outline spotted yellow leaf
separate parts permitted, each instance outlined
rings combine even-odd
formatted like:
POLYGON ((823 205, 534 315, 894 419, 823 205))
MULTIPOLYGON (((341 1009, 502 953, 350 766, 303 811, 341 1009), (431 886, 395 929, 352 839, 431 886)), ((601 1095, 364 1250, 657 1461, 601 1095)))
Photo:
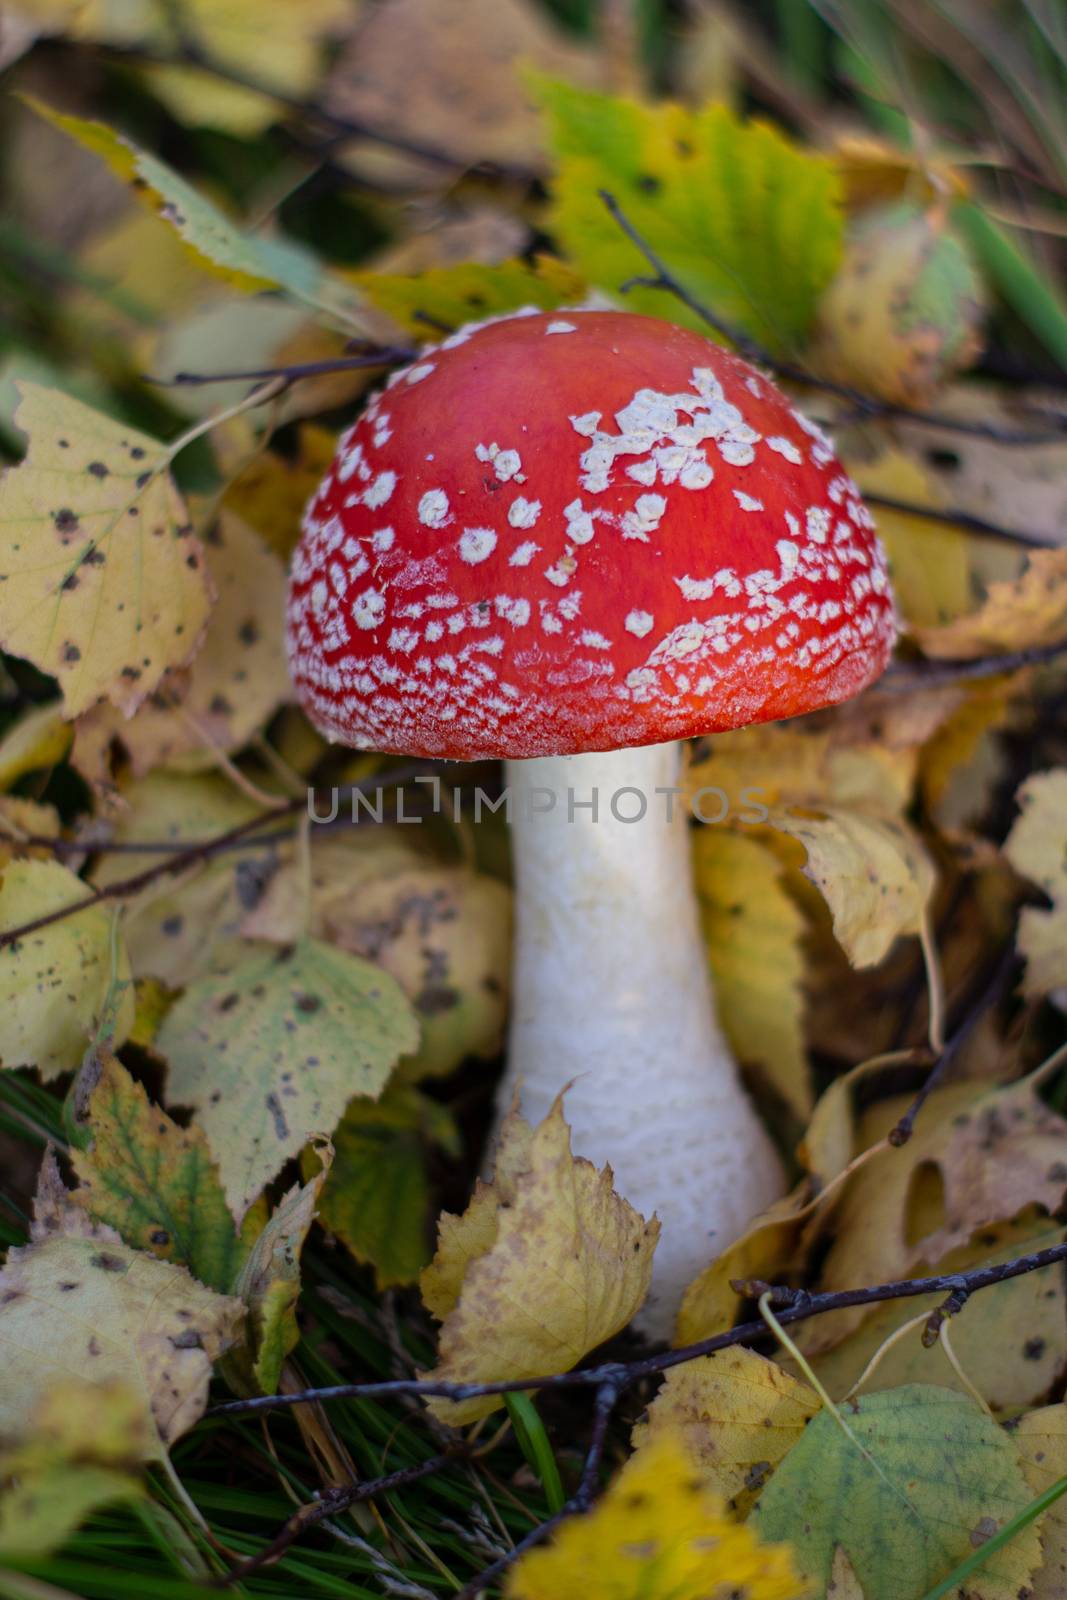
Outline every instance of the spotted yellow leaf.
MULTIPOLYGON (((433 1377, 440 1381, 481 1382, 526 1377, 567 1369, 629 1322, 647 1294, 659 1223, 646 1221, 614 1191, 611 1170, 574 1157, 560 1099, 547 1117, 532 1133, 515 1111, 510 1114, 502 1133, 503 1169, 499 1187, 481 1185, 465 1217, 444 1235, 440 1254, 424 1277, 424 1296, 437 1314, 445 1313, 433 1377)), ((500 1395, 466 1402, 431 1401, 431 1408, 441 1418, 457 1424, 474 1421, 503 1405, 500 1395)))
MULTIPOLYGON (((116 1044, 123 1042, 133 1021, 134 1005, 126 941, 114 930, 111 908, 94 906, 62 918, 0 949, 0 1065, 11 1068, 35 1066, 44 1079, 77 1067, 93 1035, 113 1008, 110 1023, 116 1044)), ((18 860, 7 863, 0 878, 0 929, 11 929, 85 900, 91 891, 74 873, 56 861, 18 860)))
POLYGON ((706 1483, 739 1511, 746 1512, 773 1469, 799 1439, 810 1419, 822 1404, 814 1391, 765 1357, 742 1347, 695 1359, 669 1371, 644 1420, 634 1429, 633 1442, 638 1451, 648 1449, 667 1432, 678 1431, 706 1483))
POLYGON ((29 438, 27 457, 0 481, 0 644, 11 654, 25 657, 59 681, 66 716, 73 717, 105 697, 126 714, 132 713, 167 672, 193 656, 208 618, 214 594, 201 547, 170 474, 167 446, 54 390, 24 382, 16 421, 29 438))
POLYGON ((10 1250, 0 1280, 0 1340, 5 1376, 0 1397, 0 1437, 23 1437, 43 1397, 57 1384, 75 1376, 93 1384, 121 1383, 137 1394, 143 1426, 142 1459, 164 1461, 168 1447, 197 1421, 205 1407, 212 1363, 234 1339, 244 1312, 240 1301, 220 1296, 195 1281, 185 1269, 129 1248, 111 1228, 93 1224, 65 1195, 52 1157, 43 1170, 30 1245, 10 1250))
POLYGON ((798 1575, 788 1547, 761 1543, 750 1527, 735 1522, 721 1498, 707 1487, 677 1432, 667 1429, 631 1458, 592 1512, 568 1519, 547 1544, 524 1555, 510 1573, 505 1592, 509 1600, 562 1600, 563 1596, 581 1596, 583 1600, 722 1600, 800 1600, 808 1591, 798 1575))

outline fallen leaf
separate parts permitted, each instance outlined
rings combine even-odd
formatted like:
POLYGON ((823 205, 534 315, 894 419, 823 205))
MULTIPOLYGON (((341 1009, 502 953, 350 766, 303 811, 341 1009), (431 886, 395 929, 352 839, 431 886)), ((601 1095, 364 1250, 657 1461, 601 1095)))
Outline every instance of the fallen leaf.
MULTIPOLYGON (((1049 546, 1067 544, 1067 454, 1054 426, 1043 444, 1003 443, 987 437, 901 420, 893 425, 906 451, 923 462, 924 474, 938 487, 942 501, 984 519, 1019 530, 1049 546)), ((1061 396, 1017 385, 1001 386, 971 378, 942 392, 937 409, 947 417, 1001 428, 1009 435, 1043 431, 1042 408, 1057 409, 1061 396)))
MULTIPOLYGON (((300 5, 279 7, 265 28, 260 0, 184 0, 181 24, 211 61, 261 85, 266 93, 254 92, 213 73, 199 71, 194 67, 149 67, 143 70, 150 87, 184 126, 209 126, 223 129, 239 138, 251 139, 279 118, 279 106, 269 97, 272 88, 288 99, 306 99, 316 87, 324 41, 339 30, 351 19, 351 0, 300 0, 300 5)), ((146 10, 154 25, 145 32, 149 43, 159 36, 161 53, 173 53, 177 44, 169 16, 153 5, 146 10)))
POLYGON ((27 711, 7 729, 0 741, 0 789, 7 790, 20 778, 31 772, 50 768, 66 758, 71 742, 71 731, 68 723, 64 720, 58 703, 53 702, 27 711))
POLYGON ((415 1018, 399 986, 383 971, 315 939, 306 938, 287 951, 251 945, 241 957, 192 983, 165 1018, 157 1043, 169 1061, 168 1098, 171 1103, 193 1106, 218 1164, 229 1205, 238 1218, 288 1160, 314 1135, 330 1135, 354 1095, 377 1098, 399 1056, 415 1048, 418 1036, 415 1018))
MULTIPOLYGON (((1026 1482, 1034 1496, 1042 1493, 1061 1477, 1067 1476, 1067 1407, 1061 1402, 1029 1413, 1010 1424, 1012 1441, 1018 1450, 1026 1482)), ((1046 1511, 1039 1524, 1043 1560, 1033 1574, 1029 1588, 1030 1600, 1061 1600, 1067 1580, 1067 1505, 1062 1497, 1046 1511)))
POLYGON ((96 1222, 111 1225, 131 1246, 187 1267, 200 1282, 223 1293, 232 1292, 242 1252, 206 1136, 197 1124, 182 1129, 158 1107, 151 1104, 144 1089, 111 1053, 100 1055, 99 1077, 89 1097, 83 1123, 87 1145, 70 1153, 80 1185, 71 1196, 96 1222))
POLYGON ((582 276, 550 256, 539 256, 532 265, 522 260, 509 260, 494 266, 471 262, 432 268, 407 276, 362 271, 354 279, 371 303, 419 341, 444 336, 444 329, 455 330, 488 317, 534 305, 546 310, 581 301, 587 289, 582 276))
MULTIPOLYGON (((818 1586, 829 1583, 836 1547, 845 1550, 866 1600, 911 1600, 922 1595, 1026 1506, 1031 1497, 1010 1439, 970 1397, 931 1385, 914 1385, 858 1398, 837 1418, 825 1410, 815 1417, 765 1487, 749 1525, 764 1539, 791 1541, 801 1573, 818 1586)), ((1015 1600, 1041 1559, 1038 1532, 1031 1524, 995 1553, 968 1579, 967 1593, 974 1600, 1015 1600)))
POLYGON ((212 271, 244 293, 274 288, 337 325, 373 337, 374 333, 361 302, 343 279, 324 268, 316 256, 293 241, 244 232, 172 168, 103 123, 65 114, 33 99, 32 109, 102 159, 140 202, 173 226, 187 247, 212 271))
POLYGON ((548 1543, 523 1555, 509 1573, 504 1593, 512 1600, 561 1600, 562 1596, 580 1596, 588 1600, 722 1600, 743 1595, 746 1600, 799 1600, 806 1591, 786 1547, 761 1543, 750 1527, 734 1522, 719 1495, 708 1489, 676 1430, 667 1429, 631 1458, 590 1513, 569 1517, 548 1543))
MULTIPOLYGON (((118 1001, 111 1023, 116 1046, 126 1037, 133 1019, 134 1004, 125 939, 114 930, 112 908, 93 906, 61 919, 0 949, 0 1063, 9 1068, 35 1066, 44 1080, 77 1067, 91 1039, 104 1020, 109 1003, 118 1001)), ((8 862, 0 878, 0 931, 14 928, 86 899, 91 890, 67 868, 54 861, 22 860, 8 862)))
MULTIPOLYGON (((787 349, 808 330, 818 299, 840 260, 843 228, 839 179, 829 160, 797 145, 766 123, 741 121, 723 105, 713 104, 693 112, 671 104, 652 106, 591 93, 560 82, 537 79, 537 97, 547 113, 550 143, 556 161, 548 225, 569 260, 594 284, 614 293, 631 278, 649 275, 648 263, 596 198, 598 190, 610 190, 637 231, 697 298, 774 350, 787 349)), ((626 294, 627 308, 709 332, 705 322, 674 297, 645 287, 626 294)))
MULTIPOLYGON (((486 162, 542 172, 546 165, 543 134, 533 98, 518 67, 522 64, 592 83, 599 67, 591 49, 560 32, 542 10, 520 0, 465 0, 462 30, 458 30, 450 0, 387 0, 364 14, 328 78, 326 109, 381 133, 397 132, 404 140, 441 152, 463 166, 486 162)), ((348 146, 344 160, 358 170, 397 183, 436 188, 452 182, 453 170, 406 155, 383 154, 361 144, 348 146)))
POLYGON ((233 1341, 244 1312, 239 1301, 220 1296, 195 1281, 185 1269, 128 1248, 111 1227, 91 1225, 82 1210, 63 1203, 56 1174, 46 1166, 44 1195, 28 1246, 10 1249, 0 1280, 0 1347, 5 1351, 5 1383, 0 1399, 0 1436, 19 1439, 32 1428, 39 1404, 54 1386, 75 1376, 93 1384, 121 1383, 136 1392, 145 1424, 143 1459, 165 1461, 167 1448, 197 1421, 205 1407, 212 1364, 233 1341))
POLYGON ((167 669, 187 662, 197 647, 215 597, 200 546, 169 472, 168 447, 58 392, 25 382, 16 421, 30 441, 24 462, 6 474, 0 486, 4 533, 0 545, 0 636, 7 651, 27 658, 59 681, 66 716, 71 718, 105 696, 129 715, 157 685, 167 669))
POLYGON ((953 232, 944 201, 920 205, 910 198, 865 208, 850 225, 841 263, 819 305, 817 329, 806 354, 816 372, 901 406, 928 407, 950 375, 972 364, 979 352, 986 297, 982 280, 964 242, 953 232))
MULTIPOLYGON (((434 1380, 460 1382, 498 1381, 566 1370, 632 1320, 647 1292, 659 1223, 645 1220, 613 1190, 612 1172, 573 1155, 560 1099, 547 1117, 533 1132, 513 1110, 501 1131, 502 1183, 480 1186, 466 1214, 443 1232, 441 1253, 423 1277, 424 1299, 435 1315, 443 1316, 434 1380), (448 1304, 461 1276, 457 1301, 448 1304)), ((504 1404, 500 1395, 465 1402, 429 1401, 430 1408, 440 1419, 458 1426, 484 1417, 504 1404)))
MULTIPOLYGON (((1025 1079, 1004 1087, 965 1083, 934 1091, 926 1103, 910 1140, 903 1148, 883 1148, 850 1177, 833 1214, 835 1238, 822 1264, 818 1287, 829 1291, 904 1277, 921 1264, 930 1265, 967 1243, 978 1229, 1014 1216, 1033 1204, 1055 1213, 1067 1187, 1067 1122, 1041 1100, 1033 1082, 1025 1079)), ((850 1308, 815 1319, 802 1338, 807 1353, 828 1349, 863 1320, 863 1308, 850 1308)), ((870 1147, 892 1127, 910 1102, 910 1096, 895 1096, 877 1103, 861 1116, 855 1137, 858 1148, 870 1147)))
POLYGON ((804 873, 823 895, 832 914, 834 934, 855 967, 873 966, 883 959, 898 936, 921 932, 935 883, 935 868, 921 841, 905 822, 889 814, 820 805, 821 817, 803 817, 775 810, 769 819, 774 827, 798 840, 808 853, 804 873))
POLYGON ((1067 549, 1041 550, 1030 550, 1025 569, 1018 578, 990 583, 984 601, 977 610, 936 627, 914 629, 915 637, 926 655, 935 658, 968 659, 1054 644, 1067 638, 1067 549))
MULTIPOLYGON (((1062 1264, 984 1288, 981 1297, 952 1318, 948 1329, 953 1351, 966 1378, 996 1414, 1010 1413, 1037 1402, 1054 1389, 1067 1369, 1067 1291, 1062 1264)), ((877 1355, 877 1364, 861 1386, 865 1394, 917 1382, 968 1392, 939 1340, 928 1348, 922 1341, 922 1323, 898 1339, 893 1336, 911 1320, 931 1313, 946 1299, 943 1293, 884 1303, 873 1308, 857 1329, 840 1344, 812 1359, 816 1374, 831 1396, 840 1401, 877 1355)), ((1027 1214, 1017 1220, 981 1228, 972 1241, 929 1265, 938 1275, 961 1273, 982 1266, 993 1265, 1061 1243, 1067 1235, 1045 1218, 1027 1214)))
POLYGON ((408 854, 406 863, 389 865, 376 838, 371 849, 359 849, 359 832, 349 840, 323 841, 313 852, 313 926, 329 943, 376 963, 397 980, 414 1007, 421 1028, 417 1051, 403 1063, 404 1077, 413 1080, 450 1073, 468 1056, 491 1057, 499 1051, 508 1012, 512 914, 510 889, 495 878, 408 854))
POLYGON ((251 1334, 249 1357, 241 1361, 241 1373, 250 1376, 252 1392, 273 1393, 278 1389, 283 1363, 300 1338, 295 1312, 301 1285, 300 1259, 333 1158, 329 1146, 320 1146, 316 1152, 320 1168, 303 1186, 295 1185, 280 1199, 264 1229, 257 1236, 232 1286, 248 1308, 251 1334))
POLYGON ((1067 984, 1067 767, 1035 774, 1026 780, 1015 795, 1020 812, 1004 844, 1004 852, 1017 873, 1037 884, 1053 902, 1050 910, 1024 906, 1019 918, 1018 947, 1027 960, 1022 989, 1027 995, 1037 997, 1064 989, 1067 984))
POLYGON ((426 1170, 426 1146, 431 1141, 456 1153, 457 1133, 446 1110, 404 1083, 390 1084, 378 1101, 353 1100, 331 1138, 336 1156, 323 1190, 319 1209, 322 1225, 338 1237, 360 1262, 372 1265, 379 1289, 414 1283, 428 1261, 429 1186, 426 1170))
POLYGON ((267 547, 284 560, 290 556, 299 536, 300 521, 304 510, 330 465, 336 452, 336 439, 331 431, 305 423, 300 429, 296 458, 283 457, 269 450, 261 452, 234 477, 224 491, 223 504, 256 531, 267 547))
MULTIPOLYGON (((156 884, 127 901, 123 920, 135 977, 155 976, 176 990, 205 975, 214 963, 236 957, 241 950, 240 926, 259 899, 280 862, 275 845, 264 845, 262 849, 220 853, 205 865, 195 865, 167 886, 156 884)), ((122 805, 112 832, 112 841, 124 847, 121 852, 101 854, 91 877, 95 887, 106 887, 158 862, 158 855, 148 850, 143 854, 127 848, 140 841, 152 845, 171 843, 176 851, 188 843, 214 838, 253 819, 258 809, 253 801, 217 775, 184 775, 158 771, 122 787, 122 805)))
POLYGON ((213 766, 219 753, 239 750, 292 693, 285 655, 283 634, 286 575, 280 560, 233 513, 223 513, 206 537, 208 567, 218 596, 203 642, 190 669, 168 674, 132 718, 122 719, 110 707, 98 707, 88 714, 95 724, 97 739, 120 738, 137 777, 162 765, 187 770, 213 766))
POLYGON ((706 1484, 730 1504, 731 1511, 744 1518, 771 1472, 799 1440, 811 1418, 822 1408, 815 1392, 768 1359, 742 1346, 692 1360, 669 1370, 643 1421, 634 1429, 632 1443, 638 1452, 647 1449, 665 1433, 681 1438, 706 1484))

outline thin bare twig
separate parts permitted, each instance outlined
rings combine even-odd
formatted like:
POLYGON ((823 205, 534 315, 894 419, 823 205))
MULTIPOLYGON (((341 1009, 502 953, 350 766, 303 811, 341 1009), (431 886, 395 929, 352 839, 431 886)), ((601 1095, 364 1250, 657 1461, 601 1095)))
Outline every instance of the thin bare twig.
POLYGON ((166 379, 149 374, 142 374, 143 381, 161 387, 182 387, 241 381, 258 381, 280 377, 293 381, 303 378, 334 372, 403 364, 415 360, 418 352, 412 349, 382 346, 357 356, 342 356, 316 361, 259 369, 200 374, 181 371, 166 379))

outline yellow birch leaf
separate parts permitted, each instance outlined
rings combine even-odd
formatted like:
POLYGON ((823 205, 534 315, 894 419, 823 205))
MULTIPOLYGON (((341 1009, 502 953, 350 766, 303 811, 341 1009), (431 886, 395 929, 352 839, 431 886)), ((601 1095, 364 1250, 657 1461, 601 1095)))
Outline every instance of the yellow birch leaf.
MULTIPOLYGON (((0 949, 0 1064, 11 1069, 34 1065, 44 1080, 77 1067, 111 1000, 117 999, 113 1041, 117 1047, 127 1036, 135 1010, 126 943, 121 935, 113 937, 113 912, 108 906, 94 906, 63 918, 0 949)), ((23 860, 8 862, 0 879, 0 929, 10 929, 84 900, 92 891, 74 873, 56 861, 23 860)))
MULTIPOLYGON (((916 515, 878 506, 873 508, 879 536, 885 547, 896 606, 905 628, 934 627, 959 617, 974 605, 970 568, 971 538, 964 530, 916 515)), ((946 497, 913 458, 892 448, 870 462, 846 461, 861 490, 932 509, 944 507, 946 497)))
POLYGON ((7 652, 27 658, 59 681, 66 717, 73 717, 105 697, 129 716, 155 687, 168 669, 185 663, 197 649, 214 595, 203 552, 169 472, 170 456, 163 444, 85 406, 60 392, 23 382, 16 422, 29 438, 27 457, 0 481, 0 641, 7 652))
MULTIPOLYGON (((511 1156, 502 1192, 483 1188, 474 1200, 474 1218, 463 1231, 462 1248, 470 1250, 457 1303, 447 1312, 439 1337, 439 1360, 431 1375, 436 1381, 483 1382, 532 1376, 571 1368, 588 1352, 625 1327, 642 1304, 648 1288, 659 1223, 646 1221, 614 1191, 612 1173, 574 1155, 559 1099, 528 1141, 523 1133, 511 1136, 515 1153, 526 1146, 527 1165, 517 1172, 511 1156), (485 1253, 472 1254, 491 1232, 487 1192, 497 1204, 495 1233, 485 1253)), ((430 1401, 430 1408, 440 1419, 459 1425, 486 1416, 504 1403, 500 1395, 464 1402, 430 1401)), ((448 1269, 431 1273, 430 1301, 441 1307, 454 1289, 459 1253, 453 1240, 448 1269)))
MULTIPOLYGON (((1011 1436, 1018 1453, 1026 1482, 1035 1496, 1042 1493, 1061 1477, 1067 1476, 1067 1405, 1061 1402, 1031 1412, 1013 1423, 1011 1436)), ((1028 1600, 1061 1600, 1067 1589, 1067 1500, 1063 1496, 1046 1511, 1039 1524, 1043 1560, 1030 1579, 1028 1600)))
POLYGON ((756 1066, 760 1080, 767 1083, 799 1121, 806 1121, 813 1099, 803 1033, 803 956, 800 948, 805 919, 782 883, 780 863, 760 841, 708 826, 695 832, 693 839, 695 881, 720 1020, 735 1055, 743 1064, 756 1066))
POLYGON ((1026 995, 1041 996, 1067 987, 1067 767, 1031 775, 1015 795, 1021 811, 1003 847, 1015 871, 1039 885, 1053 903, 1049 910, 1026 906, 1020 914, 1018 944, 1027 961, 1023 987, 1026 995))
POLYGON ((522 1556, 510 1573, 504 1591, 509 1600, 553 1600, 581 1596, 581 1600, 729 1600, 798 1600, 810 1592, 796 1572, 788 1546, 760 1543, 751 1528, 733 1521, 721 1498, 705 1485, 677 1430, 667 1429, 632 1457, 591 1512, 569 1518, 546 1544, 522 1556))
POLYGON ((634 1429, 632 1443, 639 1452, 647 1449, 667 1431, 682 1437, 689 1454, 708 1486, 730 1503, 731 1510, 744 1517, 770 1473, 801 1436, 810 1418, 822 1408, 815 1392, 768 1359, 742 1346, 699 1358, 669 1370, 644 1419, 634 1429))
POLYGON ((821 817, 805 817, 783 812, 772 812, 771 825, 798 840, 808 853, 804 873, 823 895, 832 914, 834 933, 853 966, 866 967, 881 962, 899 935, 920 933, 936 879, 934 865, 918 837, 902 820, 887 814, 820 805, 821 817))

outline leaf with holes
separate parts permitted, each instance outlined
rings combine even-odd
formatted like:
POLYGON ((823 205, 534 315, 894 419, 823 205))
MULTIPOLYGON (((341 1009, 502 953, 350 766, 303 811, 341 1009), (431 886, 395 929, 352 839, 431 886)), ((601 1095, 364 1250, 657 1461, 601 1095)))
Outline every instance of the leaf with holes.
MULTIPOLYGON (((533 87, 547 114, 556 167, 548 225, 569 258, 591 282, 613 293, 632 277, 649 275, 649 264, 596 198, 598 190, 610 190, 638 232, 693 295, 772 349, 788 349, 807 333, 819 298, 841 257, 843 230, 839 178, 828 159, 797 146, 766 123, 741 121, 721 103, 691 111, 670 103, 652 106, 596 94, 540 77, 533 87)), ((628 308, 709 332, 705 323, 671 294, 637 287, 625 297, 628 308)))
MULTIPOLYGON (((135 1010, 125 939, 115 932, 112 909, 96 905, 62 918, 0 949, 0 1064, 12 1068, 35 1066, 45 1080, 77 1066, 94 1034, 106 1021, 118 1044, 128 1035, 135 1010)), ((0 928, 11 929, 85 900, 90 889, 67 868, 54 861, 20 860, 8 862, 0 878, 0 928)))
MULTIPOLYGON (((791 1542, 802 1574, 823 1590, 830 1580, 836 1548, 844 1548, 866 1600, 916 1600, 1026 1506, 1032 1497, 1011 1440, 970 1397, 930 1385, 917 1384, 858 1398, 837 1417, 825 1410, 815 1417, 765 1487, 749 1524, 765 1539, 791 1542)), ((991 1557, 967 1581, 970 1600, 1018 1600, 1041 1557, 1037 1528, 1031 1524, 991 1557)))
POLYGON ((168 447, 56 391, 23 382, 16 421, 29 440, 26 459, 0 480, 0 644, 58 679, 68 718, 106 697, 128 716, 154 690, 165 672, 188 661, 197 649, 215 596, 203 552, 169 472, 168 447))
POLYGON ((396 982, 384 971, 315 939, 306 938, 284 951, 252 945, 239 959, 192 983, 164 1020, 157 1043, 169 1061, 168 1096, 171 1103, 193 1106, 217 1161, 229 1205, 239 1217, 286 1162, 314 1135, 330 1135, 353 1096, 378 1097, 399 1057, 415 1047, 419 1033, 412 1009, 396 982))
POLYGON ((1067 767, 1031 775, 1015 795, 1021 812, 1004 844, 1005 853, 1015 870, 1041 887, 1052 903, 1051 910, 1025 906, 1020 915, 1018 944, 1027 961, 1023 990, 1034 998, 1055 991, 1067 994, 1067 767))

